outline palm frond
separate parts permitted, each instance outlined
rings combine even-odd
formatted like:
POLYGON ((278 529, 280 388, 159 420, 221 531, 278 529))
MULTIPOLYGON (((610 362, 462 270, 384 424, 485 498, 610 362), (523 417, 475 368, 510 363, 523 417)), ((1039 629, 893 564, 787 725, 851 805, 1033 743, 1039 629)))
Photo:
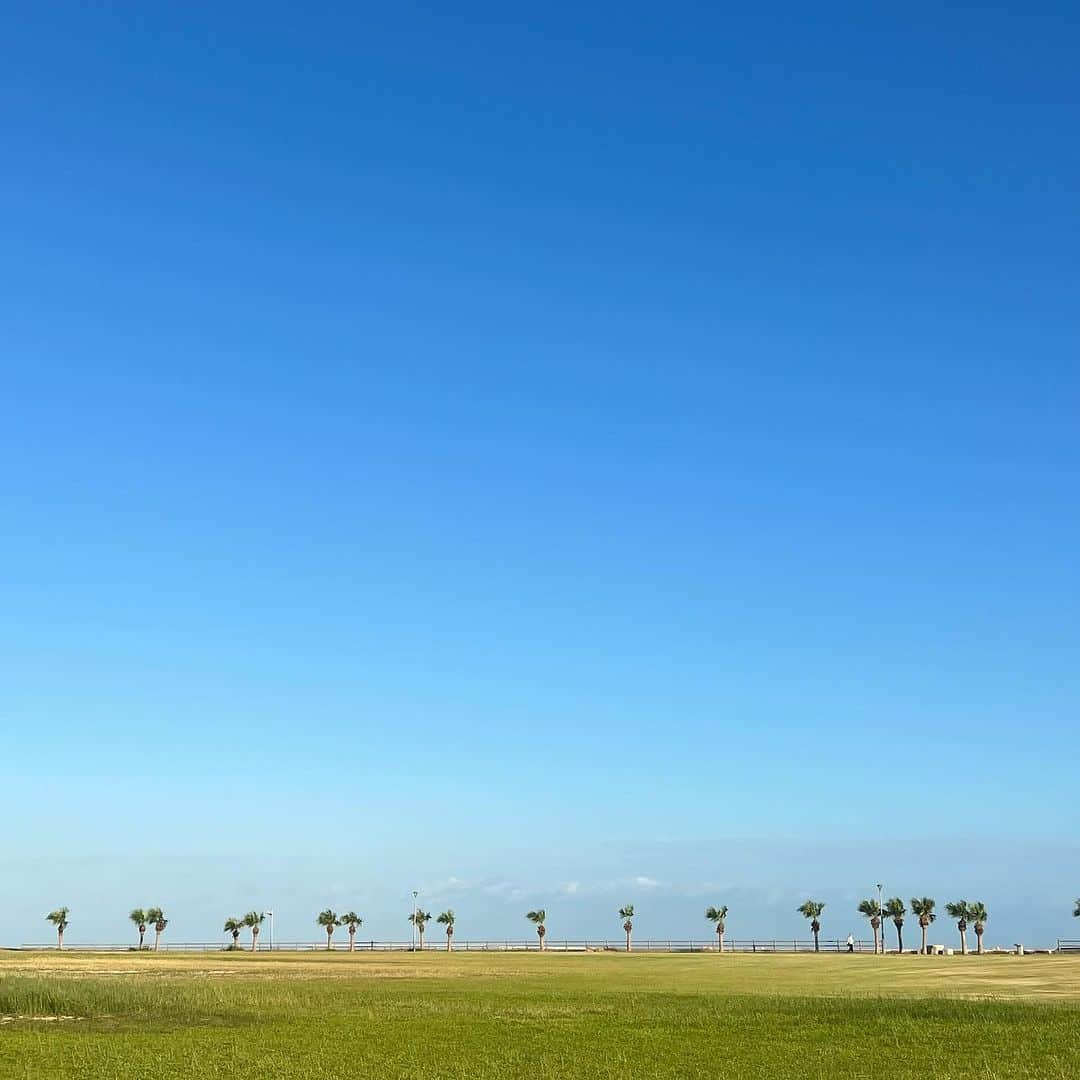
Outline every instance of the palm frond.
POLYGON ((934 912, 935 902, 933 898, 926 897, 918 898, 917 897, 910 900, 911 909, 913 914, 920 918, 926 918, 928 922, 932 922, 936 920, 936 913, 934 912))
POLYGON ((46 919, 54 924, 58 930, 64 930, 68 925, 68 920, 69 908, 65 906, 55 910, 47 915, 46 919))

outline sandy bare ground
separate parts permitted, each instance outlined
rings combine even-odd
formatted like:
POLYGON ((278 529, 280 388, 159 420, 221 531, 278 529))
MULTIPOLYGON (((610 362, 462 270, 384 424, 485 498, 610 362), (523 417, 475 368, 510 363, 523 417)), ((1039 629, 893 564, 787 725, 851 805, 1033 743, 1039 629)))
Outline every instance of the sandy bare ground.
POLYGON ((850 955, 780 955, 554 954, 347 954, 258 954, 217 952, 202 954, 109 954, 0 951, 0 979, 10 976, 83 979, 194 979, 303 980, 554 979, 640 992, 677 989, 682 992, 825 996, 939 996, 1009 1000, 1080 1001, 1080 956, 991 956, 943 957, 850 955))

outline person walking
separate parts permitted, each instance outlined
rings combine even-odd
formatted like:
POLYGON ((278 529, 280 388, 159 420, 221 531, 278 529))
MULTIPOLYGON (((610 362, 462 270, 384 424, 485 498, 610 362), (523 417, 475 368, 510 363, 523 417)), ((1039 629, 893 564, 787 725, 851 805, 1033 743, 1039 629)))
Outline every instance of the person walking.
POLYGON ((850 954, 854 952, 854 937, 850 932, 847 941, 847 950, 850 954))

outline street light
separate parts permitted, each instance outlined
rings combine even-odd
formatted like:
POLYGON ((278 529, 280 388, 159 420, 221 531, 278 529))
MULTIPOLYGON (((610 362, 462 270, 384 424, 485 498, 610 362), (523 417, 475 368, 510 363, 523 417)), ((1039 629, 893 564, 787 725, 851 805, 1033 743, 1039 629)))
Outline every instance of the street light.
POLYGON ((879 912, 878 916, 880 924, 881 954, 885 956, 884 927, 883 890, 882 884, 878 883, 877 886, 879 906, 879 912))
POLYGON ((417 903, 418 891, 414 889, 412 893, 414 901, 414 906, 412 926, 412 951, 416 951, 416 935, 417 929, 416 918, 418 910, 417 903))
POLYGON ((269 918, 270 922, 269 933, 269 950, 273 953, 274 947, 274 914, 273 910, 269 910, 265 913, 269 918))

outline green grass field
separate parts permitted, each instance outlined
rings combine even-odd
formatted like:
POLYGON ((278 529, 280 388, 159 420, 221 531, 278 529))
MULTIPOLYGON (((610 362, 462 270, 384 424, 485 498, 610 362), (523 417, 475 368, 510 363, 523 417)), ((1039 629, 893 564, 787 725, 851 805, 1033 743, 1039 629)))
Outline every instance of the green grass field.
POLYGON ((292 955, 202 954, 197 956, 0 953, 0 1077, 172 1078, 227 1077, 337 1078, 678 1077, 921 1078, 1080 1077, 1080 960, 1061 957, 952 957, 639 955, 292 955))

